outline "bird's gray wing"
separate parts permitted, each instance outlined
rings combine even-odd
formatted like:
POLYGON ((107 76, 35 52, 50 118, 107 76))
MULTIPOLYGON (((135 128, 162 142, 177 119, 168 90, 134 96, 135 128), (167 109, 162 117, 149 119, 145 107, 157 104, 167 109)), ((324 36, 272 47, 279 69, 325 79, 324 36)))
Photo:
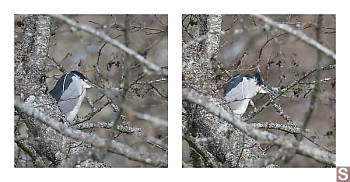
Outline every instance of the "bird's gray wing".
POLYGON ((69 83, 71 83, 72 79, 72 78, 67 75, 71 73, 67 73, 62 76, 61 77, 57 82, 55 86, 49 93, 52 97, 56 99, 56 101, 59 101, 62 95, 62 91, 64 87, 65 89, 69 87, 69 83))
POLYGON ((239 74, 236 74, 225 83, 222 88, 224 89, 224 95, 227 95, 228 92, 233 89, 237 87, 237 85, 243 81, 243 76, 239 74))
POLYGON ((84 97, 80 97, 81 95, 85 95, 86 90, 85 92, 84 86, 78 78, 74 77, 72 79, 72 83, 74 82, 74 84, 71 84, 65 90, 58 102, 58 104, 62 112, 65 113, 72 111, 75 106, 79 104, 79 107, 84 97))
POLYGON ((230 102, 228 103, 233 110, 235 114, 244 114, 248 106, 250 99, 245 96, 246 95, 244 86, 245 86, 242 81, 243 81, 244 78, 243 77, 241 82, 237 83, 236 87, 235 87, 228 92, 225 97, 226 101, 230 102))

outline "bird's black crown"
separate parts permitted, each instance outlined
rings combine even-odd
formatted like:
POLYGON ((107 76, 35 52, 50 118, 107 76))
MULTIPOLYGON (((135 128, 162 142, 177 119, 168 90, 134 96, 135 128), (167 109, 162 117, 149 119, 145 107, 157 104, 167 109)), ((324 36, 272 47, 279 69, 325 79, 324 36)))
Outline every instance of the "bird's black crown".
POLYGON ((69 73, 72 73, 78 76, 83 80, 88 80, 83 74, 77 71, 72 71, 69 73))
POLYGON ((258 86, 259 85, 263 85, 263 82, 259 73, 257 71, 254 75, 254 76, 257 81, 258 86))
POLYGON ((243 77, 246 77, 248 79, 255 79, 257 83, 257 85, 263 85, 263 82, 259 73, 257 71, 256 73, 249 75, 250 74, 243 75, 245 74, 236 74, 227 81, 221 88, 222 89, 224 89, 224 91, 223 95, 225 95, 232 89, 236 87, 239 83, 243 81, 243 77))

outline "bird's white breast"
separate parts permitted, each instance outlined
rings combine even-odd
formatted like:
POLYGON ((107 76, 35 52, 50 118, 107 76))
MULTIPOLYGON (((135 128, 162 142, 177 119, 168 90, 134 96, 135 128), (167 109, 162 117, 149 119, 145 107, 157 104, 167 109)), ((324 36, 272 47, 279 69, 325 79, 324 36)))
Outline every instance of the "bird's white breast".
POLYGON ((69 121, 73 121, 75 117, 79 111, 81 104, 86 94, 86 89, 84 85, 80 80, 80 79, 76 77, 72 77, 72 82, 75 84, 71 84, 66 88, 59 101, 58 104, 62 112, 66 115, 66 119, 69 121))
POLYGON ((256 85, 256 80, 252 79, 243 78, 243 81, 238 84, 237 86, 227 93, 225 97, 224 97, 226 101, 228 101, 230 106, 233 110, 234 114, 240 115, 244 114, 248 106, 250 100, 256 95, 258 91, 256 85))

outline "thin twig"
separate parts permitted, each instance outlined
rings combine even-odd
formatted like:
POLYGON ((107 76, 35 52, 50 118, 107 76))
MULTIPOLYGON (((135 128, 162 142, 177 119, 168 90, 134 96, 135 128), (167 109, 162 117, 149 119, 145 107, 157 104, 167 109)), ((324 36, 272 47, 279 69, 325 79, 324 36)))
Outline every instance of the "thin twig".
POLYGON ((274 144, 278 145, 287 149, 291 149, 296 150, 297 153, 310 157, 319 162, 335 166, 335 155, 323 150, 318 149, 303 142, 302 141, 298 147, 296 147, 296 140, 293 140, 284 136, 278 136, 269 132, 260 130, 244 122, 242 122, 240 118, 230 113, 221 107, 218 106, 218 104, 211 102, 209 97, 202 96, 195 91, 188 88, 183 88, 183 99, 185 100, 201 106, 209 112, 220 118, 226 120, 227 122, 251 137, 260 141, 265 141, 274 144))
MULTIPOLYGON (((64 67, 60 64, 56 62, 54 58, 50 58, 48 59, 55 63, 57 69, 63 73, 63 74, 67 73, 67 72, 64 67)), ((68 58, 68 57, 72 55, 71 53, 67 53, 66 55, 61 62, 62 62, 68 58)))
POLYGON ((86 95, 85 97, 87 101, 90 106, 92 112, 95 112, 96 109, 93 102, 90 98, 90 97, 86 95))
POLYGON ((32 158, 33 164, 36 167, 47 167, 41 157, 35 150, 32 146, 28 145, 26 141, 22 140, 15 140, 16 143, 18 147, 22 149, 25 152, 32 158))
MULTIPOLYGON (((137 118, 147 121, 148 121, 158 126, 163 127, 168 127, 168 121, 166 120, 161 119, 157 117, 155 117, 145 113, 141 113, 136 111, 132 111, 131 114, 137 118)), ((128 110, 130 109, 126 107, 128 106, 121 106, 126 109, 124 110, 128 110)))
POLYGON ((207 166, 217 168, 219 166, 216 161, 215 157, 203 147, 198 144, 195 140, 195 138, 190 136, 185 135, 184 134, 182 138, 187 141, 188 144, 201 155, 206 162, 206 164, 207 166))
MULTIPOLYGON (((310 120, 312 114, 314 110, 317 98, 318 93, 319 91, 320 71, 318 68, 320 67, 321 55, 322 57, 320 50, 317 51, 316 63, 316 67, 318 70, 315 75, 315 80, 316 82, 312 93, 311 94, 311 100, 307 111, 305 112, 304 117, 302 123, 302 130, 303 132, 306 128, 310 120)), ((321 31, 322 23, 323 19, 321 14, 320 16, 319 14, 316 29, 316 38, 319 42, 321 38, 321 31)), ((297 137, 298 141, 301 141, 302 139, 301 135, 298 135, 297 137)))
POLYGON ((322 45, 318 42, 316 40, 312 39, 302 32, 302 31, 294 29, 291 26, 284 24, 279 23, 263 15, 251 15, 258 18, 266 23, 284 31, 288 32, 290 34, 295 36, 306 43, 321 51, 326 55, 330 57, 335 61, 336 59, 336 54, 331 50, 322 45))
MULTIPOLYGON (((132 61, 129 54, 127 54, 125 58, 125 64, 123 64, 122 69, 122 73, 121 88, 123 88, 120 93, 119 100, 119 104, 124 104, 126 95, 130 87, 130 83, 129 79, 131 74, 128 70, 131 66, 131 61, 132 61)), ((112 129, 109 134, 109 138, 112 139, 116 136, 119 136, 116 131, 117 131, 117 127, 121 122, 121 116, 124 111, 124 109, 123 108, 119 108, 116 112, 116 120, 114 121, 112 129)), ((129 46, 129 36, 130 26, 129 19, 130 19, 129 15, 125 15, 123 31, 124 39, 124 46, 127 47, 129 46)))
POLYGON ((37 119, 44 124, 52 128, 63 135, 68 137, 89 143, 96 147, 101 147, 106 149, 107 151, 122 155, 131 160, 138 161, 150 165, 159 167, 159 166, 163 167, 167 166, 167 158, 166 154, 149 153, 145 151, 140 152, 135 150, 129 146, 123 143, 113 140, 109 140, 100 137, 94 134, 84 132, 68 127, 61 123, 54 120, 42 113, 35 109, 30 105, 22 102, 19 98, 15 98, 15 107, 19 110, 37 119))
POLYGON ((251 114, 246 118, 244 120, 245 122, 251 119, 257 115, 259 113, 266 108, 275 100, 281 96, 286 92, 295 86, 302 80, 303 80, 313 73, 318 70, 326 70, 335 69, 336 65, 334 64, 326 66, 320 68, 316 68, 306 73, 302 76, 290 84, 285 88, 276 96, 275 96, 272 98, 262 106, 256 111, 251 114))
POLYGON ((164 151, 164 152, 168 152, 168 147, 164 145, 162 141, 156 138, 152 137, 144 137, 145 141, 150 144, 164 151))
MULTIPOLYGON (((132 85, 137 84, 146 85, 158 83, 163 82, 168 83, 164 81, 167 81, 167 78, 160 78, 160 79, 143 82, 139 82, 137 79, 136 81, 132 83, 132 85)), ((143 78, 142 76, 141 78, 143 78)))
POLYGON ((107 152, 100 149, 94 148, 88 149, 90 150, 80 152, 75 154, 71 157, 62 161, 62 166, 66 168, 71 168, 76 166, 77 165, 78 165, 84 161, 88 160, 89 159, 94 159, 94 160, 99 162, 102 161, 102 160, 106 153, 107 152))
POLYGON ((155 90, 160 96, 166 99, 168 99, 168 96, 162 93, 161 92, 160 90, 151 83, 149 84, 151 88, 155 90))
POLYGON ((78 118, 76 122, 75 122, 70 125, 76 125, 84 122, 89 120, 103 109, 111 103, 109 101, 107 102, 102 106, 96 110, 87 114, 87 115, 81 118, 78 118))
MULTIPOLYGON (((276 112, 278 112, 280 116, 288 122, 293 122, 290 116, 286 114, 285 113, 283 109, 279 103, 277 102, 275 101, 277 100, 273 100, 272 106, 275 108, 276 112)), ((272 97, 272 95, 270 95, 270 100, 272 97)))
POLYGON ((86 32, 98 37, 114 46, 122 50, 128 54, 133 57, 138 61, 145 65, 148 68, 158 74, 164 75, 167 76, 168 74, 168 70, 162 68, 146 59, 135 51, 129 48, 117 40, 112 38, 109 36, 104 32, 96 29, 91 26, 78 23, 75 21, 63 15, 49 15, 51 16, 58 19, 63 21, 68 24, 86 32))

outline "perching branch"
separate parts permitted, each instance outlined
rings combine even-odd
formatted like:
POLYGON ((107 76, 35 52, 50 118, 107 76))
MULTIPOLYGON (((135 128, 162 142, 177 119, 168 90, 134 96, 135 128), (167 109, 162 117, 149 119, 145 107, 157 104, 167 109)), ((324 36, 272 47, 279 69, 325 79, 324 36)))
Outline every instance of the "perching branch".
POLYGON ((49 15, 51 16, 58 19, 63 21, 67 24, 77 28, 81 30, 91 34, 94 36, 98 37, 116 47, 122 50, 131 56, 135 58, 135 59, 143 64, 149 69, 153 71, 158 74, 167 76, 169 74, 168 73, 167 69, 162 68, 150 61, 146 59, 135 51, 129 48, 117 40, 112 38, 109 36, 104 32, 96 29, 91 26, 78 23, 75 21, 63 15, 49 15))
POLYGON ((315 40, 309 37, 301 31, 299 30, 293 29, 291 26, 284 24, 279 23, 263 15, 251 15, 254 16, 268 24, 282 30, 287 32, 290 34, 295 36, 306 43, 321 51, 326 55, 330 57, 335 61, 336 59, 336 54, 331 50, 327 48, 315 40))
MULTIPOLYGON (((258 140, 268 142, 272 144, 275 144, 287 149, 293 149, 297 143, 295 139, 293 140, 283 136, 278 136, 269 132, 260 130, 242 121, 237 117, 233 115, 221 107, 216 104, 211 102, 209 98, 201 95, 195 91, 191 89, 185 88, 183 91, 183 99, 185 100, 201 106, 209 112, 220 118, 224 119, 227 122, 248 135, 253 138, 258 140)), ((328 152, 312 146, 302 141, 297 149, 295 147, 296 153, 312 158, 317 161, 334 166, 335 166, 335 155, 328 152)))
MULTIPOLYGON (((102 128, 107 129, 111 129, 113 126, 113 122, 84 122, 77 125, 71 126, 75 129, 81 130, 85 129, 102 128)), ((117 125, 117 131, 118 131, 122 133, 131 133, 140 132, 141 130, 141 128, 136 128, 128 126, 121 125, 117 125)))
POLYGON ((209 112, 225 120, 243 132, 249 135, 254 138, 258 138, 264 140, 272 141, 277 139, 277 136, 267 132, 263 132, 253 127, 248 125, 247 123, 242 122, 240 118, 228 112, 221 107, 220 107, 216 104, 210 101, 207 97, 199 95, 200 94, 193 90, 188 88, 185 88, 181 91, 183 91, 183 99, 188 101, 202 106, 209 112))
POLYGON ((167 159, 166 155, 162 154, 151 154, 144 151, 142 152, 137 151, 125 144, 118 142, 114 140, 108 140, 100 137, 96 135, 83 132, 82 131, 67 127, 67 126, 52 119, 35 109, 31 105, 23 103, 19 98, 15 98, 15 107, 25 113, 38 119, 39 121, 55 130, 65 136, 68 137, 89 143, 96 147, 100 147, 104 148, 109 151, 126 157, 131 160, 137 161, 154 166, 159 166, 163 167, 167 166, 167 159))
POLYGON ((306 73, 302 76, 290 84, 285 88, 282 90, 281 90, 279 94, 273 97, 256 111, 251 114, 246 118, 245 117, 244 121, 247 121, 251 119, 257 115, 259 113, 266 108, 275 100, 281 96, 286 92, 298 84, 299 84, 299 82, 303 80, 316 71, 320 70, 326 70, 335 69, 336 65, 335 64, 331 64, 333 65, 330 65, 318 68, 313 69, 306 73))

